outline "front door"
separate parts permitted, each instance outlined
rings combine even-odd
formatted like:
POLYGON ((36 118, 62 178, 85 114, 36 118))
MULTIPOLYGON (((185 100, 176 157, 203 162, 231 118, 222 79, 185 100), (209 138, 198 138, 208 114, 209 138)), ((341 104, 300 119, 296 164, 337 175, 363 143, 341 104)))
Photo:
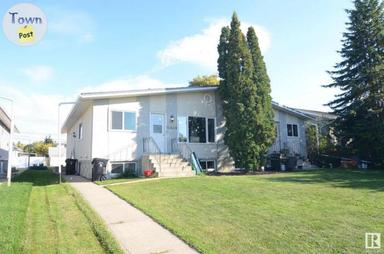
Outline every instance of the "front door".
POLYGON ((151 113, 150 125, 150 134, 153 139, 156 143, 161 151, 162 152, 166 152, 165 137, 165 118, 164 114, 156 113, 151 113))

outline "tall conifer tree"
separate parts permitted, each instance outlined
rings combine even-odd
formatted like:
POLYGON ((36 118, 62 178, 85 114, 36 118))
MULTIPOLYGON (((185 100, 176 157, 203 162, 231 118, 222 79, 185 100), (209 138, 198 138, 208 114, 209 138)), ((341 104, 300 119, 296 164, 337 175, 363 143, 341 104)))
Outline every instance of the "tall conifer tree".
POLYGON ((255 31, 253 27, 249 27, 247 33, 247 41, 248 45, 252 58, 254 70, 253 75, 253 80, 256 85, 257 89, 257 115, 256 122, 257 120, 256 136, 258 144, 260 147, 260 161, 262 162, 269 148, 273 144, 275 137, 275 129, 273 115, 271 92, 270 80, 267 71, 266 67, 259 45, 258 39, 255 31))
POLYGON ((257 104, 256 85, 253 80, 253 66, 252 59, 245 37, 240 28, 240 22, 235 12, 231 21, 229 37, 227 28, 223 28, 220 42, 218 47, 219 53, 218 65, 219 69, 219 75, 222 80, 220 84, 220 93, 224 102, 224 115, 226 119, 226 131, 224 139, 230 150, 231 156, 235 159, 235 166, 252 170, 257 169, 260 165, 259 156, 260 158, 260 147, 257 142, 255 129, 257 128, 257 123, 256 119, 257 115, 257 104))
POLYGON ((342 146, 349 155, 352 153, 358 155, 363 159, 370 160, 383 165, 384 159, 384 113, 383 109, 384 105, 384 20, 383 3, 376 0, 354 0, 354 9, 346 11, 349 15, 349 21, 347 24, 347 31, 343 35, 343 44, 340 54, 342 58, 341 62, 335 65, 335 71, 330 72, 334 82, 324 87, 335 87, 340 89, 341 93, 337 95, 335 99, 328 104, 334 111, 338 117, 335 123, 336 133, 342 146))

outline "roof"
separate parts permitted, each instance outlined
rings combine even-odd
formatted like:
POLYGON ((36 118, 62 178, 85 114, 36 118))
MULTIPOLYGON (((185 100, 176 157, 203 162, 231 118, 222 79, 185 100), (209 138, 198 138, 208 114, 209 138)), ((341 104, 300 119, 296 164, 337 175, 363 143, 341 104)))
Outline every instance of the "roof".
MULTIPOLYGON (((4 109, 0 107, 0 126, 4 127, 4 128, 9 134, 11 127, 11 120, 9 116, 7 114, 4 109)), ((19 132, 19 131, 16 126, 14 126, 14 130, 15 132, 19 132)))
MULTIPOLYGON (((62 127, 62 132, 65 133, 86 110, 90 106, 94 100, 105 99, 110 99, 123 98, 143 96, 158 95, 168 94, 185 93, 199 92, 210 91, 216 91, 218 87, 214 86, 210 86, 206 87, 186 87, 168 88, 152 89, 130 90, 120 91, 98 92, 81 93, 78 98, 64 123, 62 127)), ((287 113, 292 114, 300 118, 315 120, 314 118, 295 109, 281 105, 273 101, 272 105, 275 109, 283 111, 287 113)))
POLYGON ((102 99, 110 99, 123 98, 143 96, 168 94, 181 93, 202 92, 207 91, 214 91, 218 88, 210 86, 211 87, 185 87, 169 88, 149 89, 131 90, 117 91, 99 92, 81 93, 76 101, 69 114, 62 127, 62 133, 65 133, 75 122, 86 110, 92 103, 92 101, 102 99))
POLYGON ((164 94, 181 93, 195 92, 208 91, 213 91, 217 89, 217 87, 208 86, 210 87, 185 87, 169 88, 149 89, 133 90, 117 91, 101 92, 81 93, 80 96, 81 99, 108 99, 112 98, 133 97, 137 96, 158 95, 164 94))
POLYGON ((318 111, 315 110, 301 109, 296 108, 295 110, 296 110, 312 117, 318 119, 330 120, 334 120, 338 117, 336 115, 328 112, 318 111))
POLYGON ((315 118, 297 110, 294 108, 289 107, 285 106, 273 101, 272 104, 273 108, 284 112, 290 114, 291 114, 303 119, 315 120, 315 118))

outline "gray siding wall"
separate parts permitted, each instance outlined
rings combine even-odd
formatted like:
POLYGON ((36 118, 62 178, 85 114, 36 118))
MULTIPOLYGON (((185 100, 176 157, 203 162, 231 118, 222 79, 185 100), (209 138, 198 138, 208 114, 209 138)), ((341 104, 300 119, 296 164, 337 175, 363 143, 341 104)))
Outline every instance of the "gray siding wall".
POLYGON ((277 137, 274 144, 271 147, 269 151, 270 153, 275 152, 279 152, 283 149, 288 148, 291 153, 295 153, 299 154, 304 157, 308 156, 307 155, 306 144, 305 121, 297 116, 278 110, 274 110, 275 117, 274 118, 275 122, 278 126, 277 131, 277 137), (288 137, 287 124, 296 124, 298 127, 298 137, 288 137))

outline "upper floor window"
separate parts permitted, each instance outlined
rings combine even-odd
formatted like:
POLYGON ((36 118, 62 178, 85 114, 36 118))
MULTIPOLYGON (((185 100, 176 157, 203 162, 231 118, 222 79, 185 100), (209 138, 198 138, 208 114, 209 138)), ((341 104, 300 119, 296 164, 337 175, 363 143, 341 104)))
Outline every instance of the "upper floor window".
POLYGON ((179 116, 177 120, 178 127, 177 125, 178 131, 178 141, 181 142, 187 142, 188 140, 188 133, 187 128, 188 130, 187 121, 187 117, 181 116, 179 116))
POLYGON ((112 111, 111 114, 111 129, 114 130, 136 130, 136 113, 134 112, 113 111, 112 111))
POLYGON ((210 143, 214 143, 215 141, 215 120, 210 118, 208 119, 207 120, 208 139, 209 144, 210 143))
POLYGON ((287 135, 290 137, 298 137, 298 125, 296 124, 287 124, 287 135))
POLYGON ((190 117, 188 118, 189 136, 189 142, 192 143, 206 143, 206 125, 205 118, 201 117, 190 117))
POLYGON ((179 117, 178 122, 179 142, 185 142, 189 141, 189 143, 215 143, 215 119, 211 118, 199 117, 179 117))

